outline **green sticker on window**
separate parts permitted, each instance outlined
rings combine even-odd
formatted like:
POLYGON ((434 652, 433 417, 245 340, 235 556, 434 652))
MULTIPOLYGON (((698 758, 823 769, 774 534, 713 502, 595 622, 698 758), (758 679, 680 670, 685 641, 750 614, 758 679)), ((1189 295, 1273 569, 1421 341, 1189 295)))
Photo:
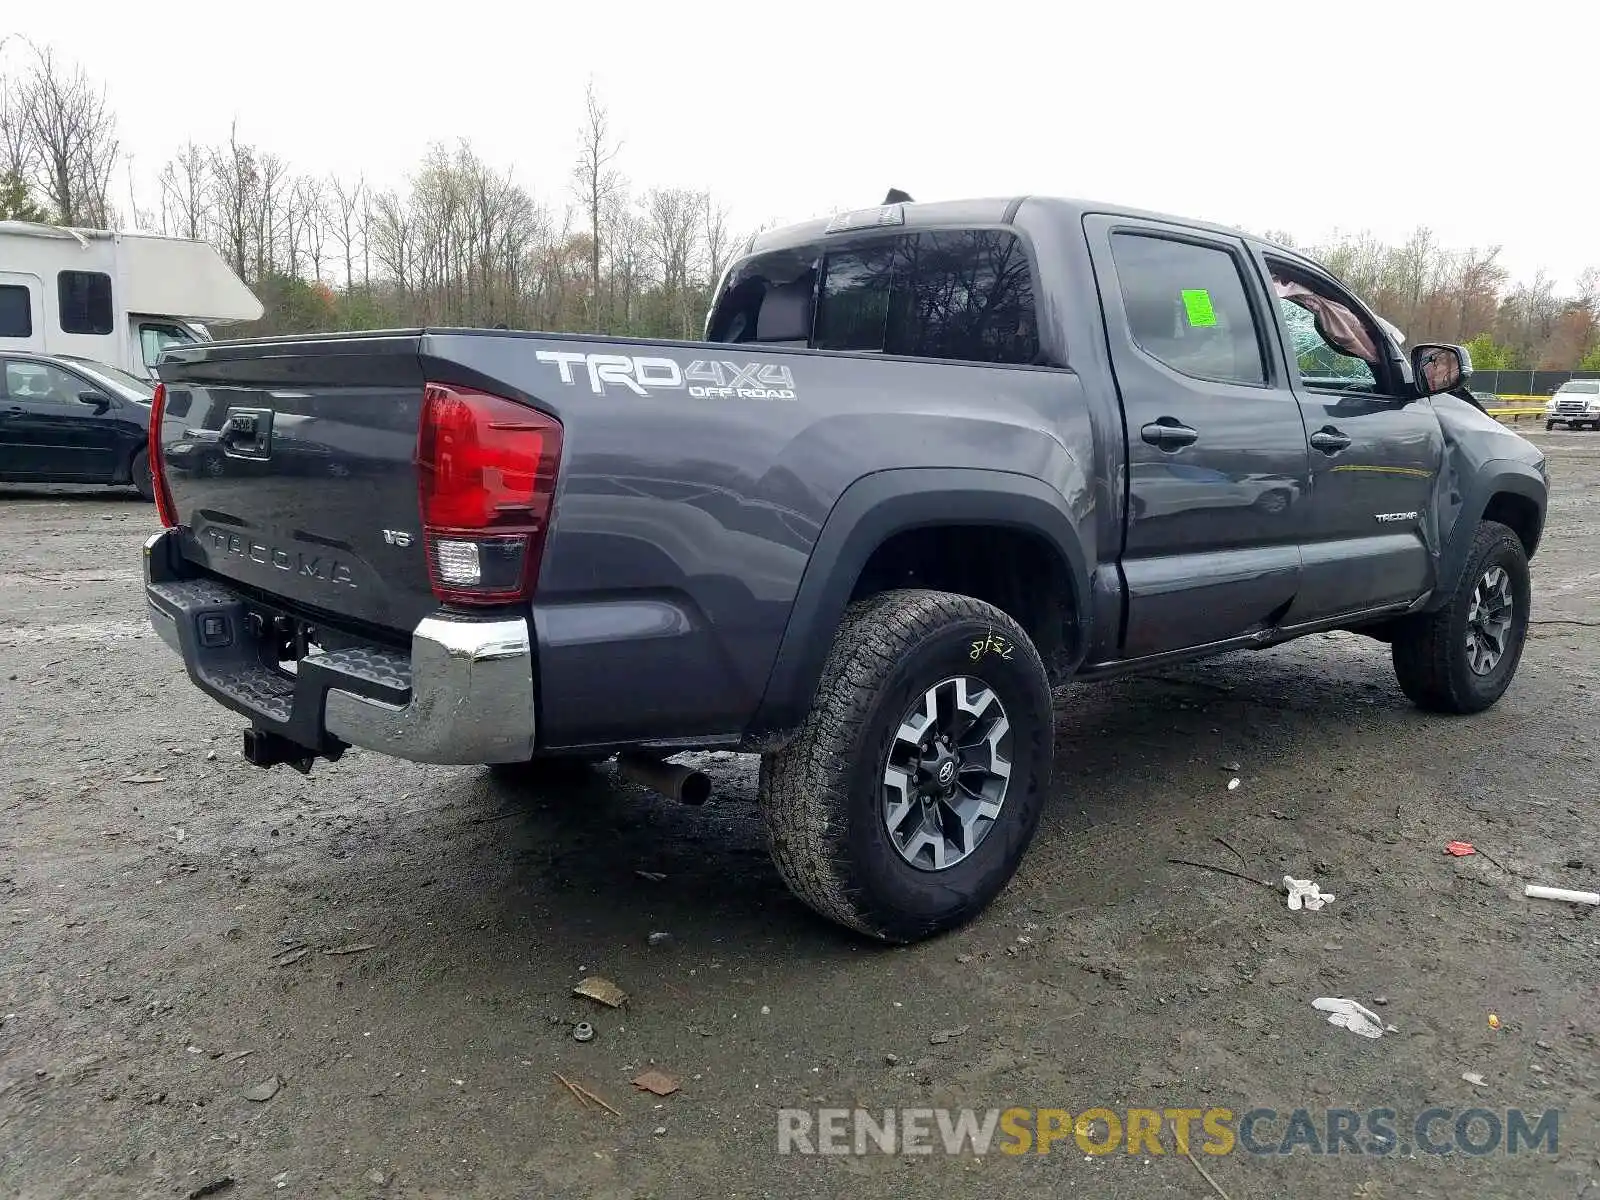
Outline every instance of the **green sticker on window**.
POLYGON ((1189 325, 1196 327, 1210 327, 1217 325, 1217 319, 1209 292, 1204 289, 1183 289, 1181 295, 1189 325))

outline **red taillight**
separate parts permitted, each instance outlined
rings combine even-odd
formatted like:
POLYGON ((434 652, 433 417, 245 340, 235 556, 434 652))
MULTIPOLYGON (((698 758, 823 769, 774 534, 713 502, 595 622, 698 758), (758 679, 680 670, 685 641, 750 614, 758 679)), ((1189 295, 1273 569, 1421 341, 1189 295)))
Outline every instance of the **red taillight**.
POLYGON ((426 384, 417 451, 420 506, 432 589, 440 601, 470 604, 496 604, 526 599, 532 594, 552 504, 561 450, 561 426, 554 419, 510 400, 456 385, 426 384))
POLYGON ((167 393, 165 383, 158 383, 153 394, 147 442, 147 454, 152 480, 152 486, 158 517, 164 527, 171 528, 178 524, 175 509, 165 476, 162 454, 162 432, 167 393))

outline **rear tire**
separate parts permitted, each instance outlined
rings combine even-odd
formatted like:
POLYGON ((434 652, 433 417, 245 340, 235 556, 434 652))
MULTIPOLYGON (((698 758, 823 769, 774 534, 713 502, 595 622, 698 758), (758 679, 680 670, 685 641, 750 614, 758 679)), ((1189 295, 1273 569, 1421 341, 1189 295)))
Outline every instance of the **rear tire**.
POLYGON ((155 487, 147 450, 141 449, 135 454, 130 465, 130 479, 141 498, 147 502, 155 502, 155 487))
POLYGON ((1453 714, 1472 714, 1491 707, 1507 689, 1517 668, 1525 642, 1531 592, 1527 558, 1521 541, 1507 526, 1486 520, 1476 530, 1473 545, 1450 601, 1440 611, 1408 617, 1398 623, 1391 648, 1396 675, 1404 694, 1423 710, 1453 714))
POLYGON ((872 596, 848 607, 827 660, 812 710, 791 743, 762 759, 759 801, 774 862, 789 888, 817 913, 884 942, 907 943, 957 927, 983 910, 1010 880, 1035 832, 1051 777, 1053 738, 1051 691, 1045 669, 1027 634, 999 608, 967 596, 926 590, 896 590, 872 596))

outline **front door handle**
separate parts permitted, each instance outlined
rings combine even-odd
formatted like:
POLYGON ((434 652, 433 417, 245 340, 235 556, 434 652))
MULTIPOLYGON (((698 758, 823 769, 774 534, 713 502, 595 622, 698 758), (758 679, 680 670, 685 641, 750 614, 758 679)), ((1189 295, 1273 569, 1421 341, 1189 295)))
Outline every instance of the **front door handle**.
POLYGON ((1195 442, 1198 438, 1198 432, 1194 429, 1182 424, 1174 418, 1164 417, 1143 426, 1141 434, 1144 441, 1165 451, 1174 452, 1195 442))
POLYGON ((1330 426, 1322 429, 1310 436, 1308 444, 1330 456, 1350 446, 1353 439, 1330 426))

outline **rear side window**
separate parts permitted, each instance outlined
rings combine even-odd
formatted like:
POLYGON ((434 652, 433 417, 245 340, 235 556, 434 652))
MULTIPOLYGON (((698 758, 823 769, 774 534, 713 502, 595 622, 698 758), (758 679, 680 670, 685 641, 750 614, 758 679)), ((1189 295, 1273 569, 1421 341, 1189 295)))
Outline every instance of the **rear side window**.
POLYGON ((1111 238, 1115 267, 1130 332, 1139 349, 1172 369, 1197 378, 1246 384, 1260 384, 1266 381, 1262 343, 1236 259, 1226 250, 1151 235, 1118 233, 1111 238))
POLYGON ((763 342, 986 363, 1033 363, 1040 352, 1029 261, 1016 235, 1004 230, 959 230, 903 235, 850 245, 824 245, 757 257, 741 265, 730 279, 708 326, 710 341, 763 342))
POLYGON ((105 335, 113 332, 113 311, 111 279, 109 275, 98 272, 62 271, 58 276, 60 323, 63 333, 73 334, 105 335))
POLYGON ((1033 292, 1027 259, 1016 237, 1005 231, 975 230, 923 234, 899 240, 898 255, 902 263, 895 309, 884 348, 889 353, 993 363, 1031 363, 1039 352, 1033 292))
POLYGON ((0 285, 0 337, 15 338, 27 338, 32 336, 32 318, 29 288, 19 285, 0 285))

